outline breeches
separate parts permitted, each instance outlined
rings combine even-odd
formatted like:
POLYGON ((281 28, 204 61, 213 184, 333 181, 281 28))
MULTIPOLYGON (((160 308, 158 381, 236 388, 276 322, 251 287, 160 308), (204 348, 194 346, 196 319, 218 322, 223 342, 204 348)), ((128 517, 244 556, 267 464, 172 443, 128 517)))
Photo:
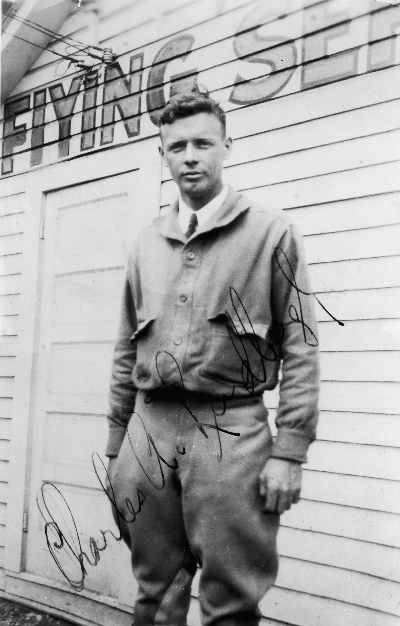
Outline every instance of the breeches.
POLYGON ((258 489, 260 473, 269 455, 272 442, 267 420, 267 412, 260 397, 223 406, 222 401, 206 402, 187 392, 184 401, 139 392, 131 419, 111 477, 119 515, 113 506, 113 515, 132 554, 132 567, 139 586, 135 609, 135 626, 184 626, 189 605, 192 579, 199 565, 201 570, 199 581, 199 599, 204 626, 255 626, 259 620, 258 603, 276 579, 278 560, 275 545, 280 516, 263 512, 263 502, 258 489))

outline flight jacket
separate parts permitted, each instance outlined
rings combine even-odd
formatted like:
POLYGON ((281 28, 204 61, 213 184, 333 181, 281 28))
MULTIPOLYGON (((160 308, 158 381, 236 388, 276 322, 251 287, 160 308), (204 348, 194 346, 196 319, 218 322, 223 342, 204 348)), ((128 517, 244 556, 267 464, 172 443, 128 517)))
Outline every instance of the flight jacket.
POLYGON ((318 339, 314 311, 314 298, 311 292, 301 236, 282 211, 274 211, 257 204, 230 188, 226 199, 209 220, 187 240, 179 228, 177 201, 140 233, 129 254, 123 292, 118 336, 114 348, 109 396, 107 457, 117 455, 134 408, 136 391, 164 389, 191 392, 213 398, 249 398, 275 388, 280 377, 279 402, 276 418, 277 434, 270 455, 304 463, 309 445, 315 438, 318 409, 319 375, 318 339))

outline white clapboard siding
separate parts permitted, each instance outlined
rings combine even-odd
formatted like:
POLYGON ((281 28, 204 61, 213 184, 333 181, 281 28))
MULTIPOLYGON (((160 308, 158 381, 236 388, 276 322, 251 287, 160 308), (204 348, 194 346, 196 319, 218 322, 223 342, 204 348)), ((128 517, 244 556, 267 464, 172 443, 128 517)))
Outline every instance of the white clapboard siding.
POLYGON ((277 582, 278 586, 333 599, 400 616, 398 602, 400 587, 399 583, 383 580, 376 577, 356 572, 350 572, 341 568, 325 566, 313 563, 306 563, 299 560, 282 557, 277 582))
POLYGON ((282 517, 282 526, 286 526, 338 536, 400 548, 400 525, 399 516, 395 514, 321 502, 305 499, 300 501, 298 505, 287 512, 282 517))
POLYGON ((333 381, 375 381, 378 379, 383 382, 400 382, 400 354, 396 351, 389 351, 385 352, 379 351, 361 352, 326 352, 321 353, 321 379, 333 381))
POLYGON ((306 624, 310 626, 336 626, 341 623, 347 626, 378 626, 397 626, 399 617, 351 604, 342 602, 325 597, 321 597, 311 594, 305 594, 297 591, 284 589, 280 587, 276 587, 269 592, 262 604, 262 608, 265 613, 276 619, 286 620, 292 626, 302 626, 306 624))
POLYGON ((372 446, 366 445, 337 443, 322 441, 316 441, 311 447, 308 457, 308 462, 307 467, 314 470, 328 471, 358 476, 363 476, 393 480, 400 480, 400 449, 381 446, 372 446))
MULTIPOLYGON (((392 288, 372 289, 331 293, 316 294, 319 298, 321 302, 329 312, 344 321, 361 319, 390 318, 396 318, 400 317, 400 287, 394 287, 392 288)), ((329 314, 320 306, 316 306, 317 317, 319 321, 326 321, 330 319, 329 314)))
MULTIPOLYGON (((140 135, 129 140, 121 123, 116 125, 114 143, 145 141, 158 132, 147 113, 148 77, 157 52, 177 35, 193 36, 191 51, 169 61, 160 83, 167 98, 173 75, 197 70, 199 79, 224 106, 235 147, 225 169, 226 180, 264 206, 284 210, 304 235, 313 289, 326 308, 345 324, 342 328, 316 303, 321 352, 321 409, 317 440, 310 448, 300 503, 283 515, 279 539, 281 565, 277 583, 262 602, 263 626, 397 626, 399 620, 400 572, 400 358, 400 239, 399 66, 369 72, 371 56, 384 62, 390 46, 395 50, 400 8, 384 3, 302 0, 255 2, 248 0, 135 0, 102 1, 98 31, 101 45, 113 47, 126 73, 132 54, 143 53, 142 108, 140 135), (298 55, 289 72, 271 72, 271 65, 236 57, 237 32, 246 27, 255 30, 253 54, 275 45, 278 37, 292 41, 298 55), (293 71, 286 85, 264 103, 241 105, 230 99, 237 76, 250 88, 259 77, 271 86, 293 71), (356 61, 352 78, 342 79, 346 53, 356 61), (326 85, 304 88, 304 81, 330 80, 326 85)), ((91 456, 106 438, 107 391, 117 320, 114 313, 123 278, 125 243, 117 226, 127 220, 126 207, 117 189, 112 197, 100 187, 87 199, 81 185, 67 193, 65 205, 57 205, 56 256, 50 316, 49 355, 41 478, 57 482, 72 504, 85 540, 112 522, 91 463, 91 456)), ((21 195, 0 210, 0 310, 0 322, 4 332, 0 339, 0 565, 5 532, 11 407, 15 384, 15 347, 18 336, 22 262, 20 243, 24 224, 24 199, 21 195)), ((62 82, 66 91, 76 70, 60 66, 52 51, 64 52, 63 42, 52 42, 19 84, 14 95, 62 82)), ((116 568, 129 567, 128 553, 118 546, 102 555, 101 565, 88 578, 88 589, 118 598, 116 568)), ((57 161, 59 123, 51 105, 46 106, 46 159, 57 161)), ((76 12, 62 25, 62 31, 84 41, 91 35, 85 14, 76 12)), ((71 156, 80 153, 83 92, 77 98, 71 123, 71 156)), ((65 582, 47 554, 42 531, 36 571, 59 582, 65 582)), ((160 206, 165 207, 177 194, 167 168, 163 167, 160 206)), ((29 168, 29 142, 16 148, 15 171, 29 168)), ((198 604, 193 603, 189 623, 193 626, 200 624, 198 604)), ((277 406, 278 390, 264 395, 268 407, 277 406)), ((97 103, 97 126, 101 125, 102 74, 97 103)), ((17 118, 31 126, 31 114, 17 118)), ((277 412, 270 408, 271 424, 277 412)))
MULTIPOLYGON (((8 461, 10 457, 11 424, 13 401, 17 392, 15 375, 16 375, 17 340, 19 332, 19 315, 21 304, 22 259, 26 196, 23 192, 6 196, 0 192, 0 517, 0 547, 3 548, 5 544, 6 520, 7 503, 10 496, 8 489, 8 461)), ((0 548, 0 569, 3 565, 4 550, 0 548)))
MULTIPOLYGON (((215 71, 223 77, 225 76, 227 72, 226 67, 230 68, 231 74, 232 72, 231 84, 236 75, 236 69, 237 59, 234 58, 232 62, 228 62, 228 66, 225 65, 215 68, 214 73, 215 71)), ((209 56, 213 59, 221 54, 219 50, 214 51, 208 48, 204 43, 198 51, 192 51, 190 56, 193 65, 193 55, 202 53, 204 57, 205 50, 209 56)), ((75 114, 72 120, 72 133, 80 134, 80 124, 78 118, 75 123, 75 118, 80 117, 80 105, 78 104, 75 110, 75 114)), ((358 27, 359 32, 363 31, 361 38, 362 41, 365 41, 368 37, 368 30, 367 23, 368 17, 364 15, 364 16, 358 19, 363 20, 364 26, 361 30, 358 27)), ((292 86, 291 88, 297 91, 299 87, 298 80, 293 80, 289 81, 292 86)), ((296 15, 291 17, 291 20, 294 16, 296 19, 296 23, 300 24, 300 30, 301 28, 302 22, 300 14, 297 11, 296 15)), ((201 80, 206 82, 213 79, 211 78, 207 76, 207 70, 204 77, 202 73, 200 74, 201 80)), ((23 84, 20 86, 21 90, 32 88, 28 83, 27 85, 23 84)), ((151 51, 152 46, 145 46, 146 54, 153 52, 151 51)), ((55 127, 54 132, 48 128, 50 135, 54 134, 54 139, 56 139, 56 133, 57 129, 55 127)), ((43 82, 40 78, 40 76, 36 76, 36 83, 42 84, 43 82)), ((43 71, 46 73, 48 73, 49 68, 46 66, 43 71)), ((228 39, 224 38, 222 40, 225 46, 228 39)), ((218 86, 218 91, 226 89, 218 86)), ((273 22, 269 25, 274 29, 274 24, 273 22)), ((209 60, 205 62, 207 67, 210 62, 209 60)), ((28 77, 23 80, 28 80, 33 78, 28 76, 28 77)), ((351 42, 354 38, 352 32, 351 37, 351 42)), ((157 43, 158 48, 160 43, 158 38, 157 43)), ((230 50, 228 55, 232 56, 232 52, 230 50)), ((157 49, 157 46, 154 50, 153 57, 157 49)), ((337 38, 337 41, 341 42, 341 38, 337 38)), ((205 30, 208 32, 210 31, 209 27, 205 30)), ((147 125, 147 132, 149 132, 149 126, 147 125)), ((353 20, 354 25, 358 20, 353 20)), ((232 26, 230 26, 230 32, 232 32, 232 26)), ((365 12, 366 8, 364 6, 363 11, 365 12)), ((232 47, 232 42, 230 42, 230 47, 232 47)), ((365 52, 367 52, 367 48, 365 46, 365 52)), ((317 61, 317 64, 322 62, 321 61, 317 61)), ((191 18, 193 22, 193 13, 191 18)), ((286 87, 283 93, 286 93, 286 87)), ((82 98, 79 96, 78 101, 82 98)), ((22 152, 25 149, 27 148, 22 148, 22 152)), ((199 36, 199 32, 195 34, 199 36)), ((298 44, 300 47, 300 39, 298 44)), ((154 126, 151 130, 154 131, 154 126)), ((224 80, 221 77, 220 80, 224 80)), ((232 88, 230 85, 230 91, 232 88)), ((51 141, 51 138, 48 139, 51 141)), ((214 33, 214 37, 216 36, 214 33)))
POLYGON ((334 412, 321 410, 318 430, 319 438, 334 441, 345 441, 353 443, 361 443, 374 445, 393 446, 400 447, 400 426, 398 415, 394 414, 383 414, 362 412, 342 412, 338 411, 334 412))
POLYGON ((400 554, 398 549, 385 547, 370 543, 330 535, 329 537, 321 533, 313 533, 292 528, 282 527, 279 532, 278 541, 280 554, 293 558, 301 558, 305 554, 308 561, 321 564, 325 563, 331 566, 373 575, 396 582, 400 582, 400 554))
MULTIPOLYGON (((320 398, 319 405, 321 410, 334 411, 344 411, 367 412, 394 414, 398 413, 400 388, 400 383, 369 382, 365 381, 358 382, 328 381, 322 381, 320 388, 320 398)), ((278 398, 278 390, 277 389, 267 393, 267 407, 273 407, 277 406, 278 398)))
MULTIPOLYGON (((364 195, 371 195, 384 192, 398 191, 398 179, 400 168, 399 163, 379 163, 379 164, 338 172, 333 172, 293 181, 288 180, 278 181, 274 184, 264 185, 260 180, 260 186, 240 188, 232 181, 235 187, 240 190, 245 190, 249 197, 257 202, 276 209, 286 209, 326 202, 331 202, 358 197, 364 195)), ((162 207, 170 203, 176 196, 176 192, 172 183, 165 183, 162 187, 162 207)))
MULTIPOLYGON (((378 446, 400 447, 400 422, 397 414, 384 414, 363 412, 335 411, 324 409, 320 411, 318 426, 318 439, 335 442, 366 444, 378 446)), ((269 408, 269 423, 274 434, 276 434, 275 420, 276 416, 276 409, 269 408)))
POLYGON ((379 478, 372 478, 364 476, 360 477, 353 474, 338 474, 314 470, 306 468, 304 479, 304 484, 302 490, 302 497, 311 500, 341 504, 365 509, 396 513, 400 514, 400 504, 398 500, 398 481, 379 478))
POLYGON ((310 272, 314 291, 318 293, 331 292, 341 292, 349 290, 394 287, 399 287, 400 255, 395 257, 379 258, 345 261, 330 263, 322 263, 310 265, 310 272))
MULTIPOLYGON (((342 142, 284 155, 256 161, 246 161, 237 165, 225 167, 225 179, 237 187, 245 189, 273 185, 287 181, 295 181, 346 170, 356 169, 374 165, 383 161, 394 161, 400 158, 399 142, 393 136, 394 132, 351 140, 345 146, 342 142)), ((170 202, 176 194, 176 184, 172 181, 166 181, 162 188, 162 204, 170 202)), ((400 165, 397 166, 400 173, 400 165)))
POLYGON ((294 208, 287 212, 288 217, 296 223, 304 235, 340 231, 398 223, 400 211, 400 193, 394 193, 383 193, 378 195, 361 197, 319 205, 294 208))

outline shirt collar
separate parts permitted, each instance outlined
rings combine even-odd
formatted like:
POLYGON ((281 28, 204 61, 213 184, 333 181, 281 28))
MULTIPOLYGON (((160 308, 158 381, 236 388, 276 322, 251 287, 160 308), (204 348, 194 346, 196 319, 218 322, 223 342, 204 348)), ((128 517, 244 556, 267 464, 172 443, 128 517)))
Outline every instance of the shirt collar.
MULTIPOLYGON (((228 185, 223 185, 222 189, 215 197, 202 207, 195 212, 198 219, 198 227, 202 227, 220 207, 224 202, 228 194, 228 185)), ((181 196, 179 196, 178 203, 178 217, 179 225, 183 233, 187 231, 191 215, 195 211, 185 203, 181 196)))
MULTIPOLYGON (((203 233, 219 228, 223 227, 232 222, 241 214, 249 209, 250 205, 247 198, 241 194, 235 191, 229 185, 226 199, 218 209, 211 215, 209 220, 203 225, 198 227, 192 238, 196 238, 203 233)), ((155 221, 156 227, 163 236, 172 239, 177 240, 185 244, 186 239, 180 227, 178 219, 178 200, 176 200, 168 209, 164 214, 159 216, 155 221)))

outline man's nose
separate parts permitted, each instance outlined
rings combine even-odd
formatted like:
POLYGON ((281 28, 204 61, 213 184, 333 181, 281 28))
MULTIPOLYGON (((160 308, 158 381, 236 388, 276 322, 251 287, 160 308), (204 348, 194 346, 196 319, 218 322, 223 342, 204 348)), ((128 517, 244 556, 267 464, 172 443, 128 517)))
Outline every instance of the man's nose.
POLYGON ((185 162, 197 162, 197 152, 194 147, 191 143, 186 144, 185 157, 185 162))

